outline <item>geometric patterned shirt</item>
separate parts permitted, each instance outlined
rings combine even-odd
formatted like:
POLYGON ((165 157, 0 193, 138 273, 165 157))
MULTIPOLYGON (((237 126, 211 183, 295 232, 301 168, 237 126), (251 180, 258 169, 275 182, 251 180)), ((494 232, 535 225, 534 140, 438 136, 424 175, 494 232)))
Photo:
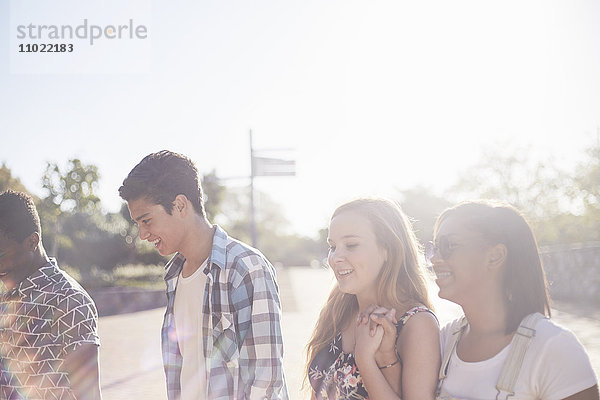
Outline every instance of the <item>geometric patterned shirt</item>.
POLYGON ((58 268, 54 259, 51 260, 21 282, 12 290, 0 294, 0 399, 76 399, 71 389, 68 375, 63 366, 65 356, 84 343, 100 344, 97 329, 98 314, 93 301, 85 291, 74 279, 58 268))
MULTIPOLYGON (((212 249, 202 272, 208 277, 204 291, 197 295, 202 298, 202 309, 198 310, 202 317, 202 335, 207 385, 205 397, 212 400, 249 399, 289 399, 283 369, 283 341, 281 329, 281 309, 274 267, 259 251, 229 237, 219 226, 215 226, 212 249)), ((165 266, 165 278, 167 289, 167 305, 162 332, 162 351, 167 383, 168 400, 180 399, 181 394, 181 369, 183 361, 178 342, 174 314, 174 302, 178 278, 186 258, 178 252, 165 266)))

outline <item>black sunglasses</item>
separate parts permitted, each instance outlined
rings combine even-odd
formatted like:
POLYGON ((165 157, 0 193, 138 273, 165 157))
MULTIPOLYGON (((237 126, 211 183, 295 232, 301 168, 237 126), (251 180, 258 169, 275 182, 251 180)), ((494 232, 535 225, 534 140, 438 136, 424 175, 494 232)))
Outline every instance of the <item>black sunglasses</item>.
POLYGON ((432 265, 431 260, 436 254, 443 259, 448 259, 457 248, 461 246, 460 244, 457 244, 450 241, 447 236, 442 236, 437 239, 435 243, 431 241, 427 242, 425 248, 425 258, 428 265, 432 265))

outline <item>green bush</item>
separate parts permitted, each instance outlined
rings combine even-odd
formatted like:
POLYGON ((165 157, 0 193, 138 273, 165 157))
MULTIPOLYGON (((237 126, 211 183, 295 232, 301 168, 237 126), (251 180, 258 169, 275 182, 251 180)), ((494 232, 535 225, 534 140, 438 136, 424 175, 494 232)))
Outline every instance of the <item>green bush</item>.
POLYGON ((142 288, 152 290, 157 290, 164 289, 165 285, 163 280, 164 266, 160 265, 126 264, 128 265, 119 265, 111 271, 98 268, 94 266, 90 268, 82 269, 66 265, 61 265, 61 268, 80 283, 85 289, 93 289, 105 287, 129 287, 142 288))

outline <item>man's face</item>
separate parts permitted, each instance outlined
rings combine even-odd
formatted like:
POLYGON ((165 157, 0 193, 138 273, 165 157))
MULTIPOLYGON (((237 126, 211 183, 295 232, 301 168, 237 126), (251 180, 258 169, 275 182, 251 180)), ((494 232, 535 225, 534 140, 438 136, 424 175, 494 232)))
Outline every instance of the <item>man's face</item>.
POLYGON ((177 217, 168 214, 162 205, 156 204, 144 198, 141 198, 127 202, 131 217, 137 223, 139 230, 139 236, 141 240, 146 240, 152 243, 162 256, 171 254, 181 250, 182 235, 181 222, 177 217))
POLYGON ((29 269, 28 261, 30 261, 31 252, 26 245, 27 239, 20 243, 13 239, 6 237, 4 234, 0 233, 0 278, 6 287, 10 289, 20 282, 29 269))

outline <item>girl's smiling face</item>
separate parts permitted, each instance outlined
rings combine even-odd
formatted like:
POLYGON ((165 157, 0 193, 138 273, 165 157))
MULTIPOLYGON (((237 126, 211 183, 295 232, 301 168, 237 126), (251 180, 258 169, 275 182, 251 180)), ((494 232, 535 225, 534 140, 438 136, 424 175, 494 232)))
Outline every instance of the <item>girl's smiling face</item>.
POLYGON ((377 279, 386 260, 386 251, 379 246, 370 221, 359 213, 351 211, 345 211, 332 218, 329 228, 328 242, 330 246, 328 260, 330 266, 335 274, 340 290, 345 293, 360 295, 365 295, 371 297, 375 294, 377 279))
POLYGON ((483 239, 481 235, 466 228, 464 224, 456 218, 448 217, 440 225, 435 233, 435 239, 436 247, 441 248, 430 258, 437 277, 436 282, 439 288, 439 297, 449 300, 462 305, 465 299, 471 297, 479 292, 487 290, 488 285, 484 285, 491 277, 485 266, 488 246, 483 239))

